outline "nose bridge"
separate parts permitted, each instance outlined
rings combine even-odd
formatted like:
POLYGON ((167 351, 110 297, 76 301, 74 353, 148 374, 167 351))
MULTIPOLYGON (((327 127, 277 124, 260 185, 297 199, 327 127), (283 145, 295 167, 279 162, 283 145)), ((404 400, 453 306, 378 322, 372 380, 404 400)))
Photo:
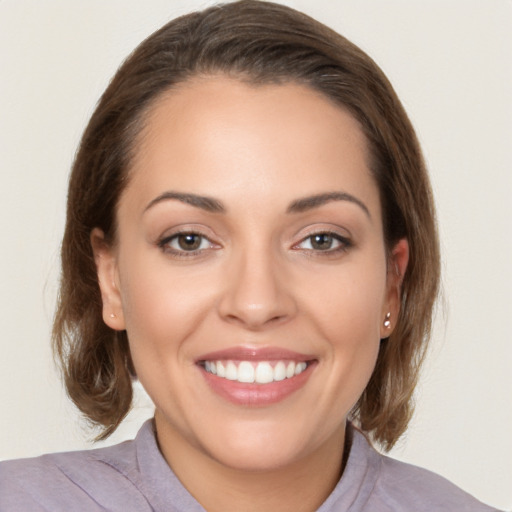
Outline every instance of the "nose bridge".
POLYGON ((283 266, 278 254, 270 249, 259 244, 251 244, 251 246, 237 252, 233 256, 230 266, 227 285, 221 301, 220 311, 223 317, 231 321, 237 321, 252 329, 259 328, 270 322, 282 321, 292 315, 295 310, 295 305, 283 275, 283 266))

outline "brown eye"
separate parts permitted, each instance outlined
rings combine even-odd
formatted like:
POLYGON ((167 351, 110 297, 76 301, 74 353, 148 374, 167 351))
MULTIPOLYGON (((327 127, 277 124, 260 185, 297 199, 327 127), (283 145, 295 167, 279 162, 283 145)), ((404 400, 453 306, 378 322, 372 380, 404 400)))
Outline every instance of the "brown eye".
POLYGON ((309 235, 298 244, 295 247, 302 250, 309 251, 313 254, 318 253, 334 254, 339 252, 343 252, 352 246, 350 240, 336 233, 326 232, 319 232, 314 234, 309 235))
POLYGON ((193 256, 194 254, 198 254, 205 250, 213 248, 213 245, 208 238, 198 233, 190 232, 185 232, 181 233, 178 233, 163 239, 158 243, 159 247, 166 253, 170 253, 193 256))
POLYGON ((199 249, 204 238, 200 235, 192 233, 188 233, 186 234, 181 234, 177 236, 177 241, 179 248, 185 251, 193 251, 199 249))
POLYGON ((335 240, 332 236, 326 233, 320 233, 322 234, 317 234, 310 237, 311 243, 311 247, 316 250, 327 250, 331 249, 335 240))

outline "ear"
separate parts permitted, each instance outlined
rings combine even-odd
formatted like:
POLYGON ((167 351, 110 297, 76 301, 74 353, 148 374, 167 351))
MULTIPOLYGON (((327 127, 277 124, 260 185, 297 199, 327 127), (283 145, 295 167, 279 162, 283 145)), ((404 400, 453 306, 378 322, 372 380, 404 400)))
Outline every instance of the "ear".
POLYGON ((407 267, 409 259, 409 244, 406 238, 399 240, 392 249, 388 262, 386 292, 386 299, 383 304, 381 330, 381 339, 389 337, 395 328, 400 309, 401 301, 401 286, 407 267))
POLYGON ((101 293, 103 312, 103 319, 106 325, 115 330, 125 330, 125 325, 121 297, 119 289, 119 281, 117 269, 117 262, 114 248, 106 241, 103 231, 98 228, 96 228, 91 231, 90 240, 97 271, 98 281, 101 293))

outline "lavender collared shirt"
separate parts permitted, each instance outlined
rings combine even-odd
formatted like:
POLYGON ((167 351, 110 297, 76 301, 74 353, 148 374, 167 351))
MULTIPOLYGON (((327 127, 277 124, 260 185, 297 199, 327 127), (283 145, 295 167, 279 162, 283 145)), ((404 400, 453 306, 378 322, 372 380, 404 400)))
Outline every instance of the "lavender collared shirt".
MULTIPOLYGON (((82 451, 44 455, 40 457, 10 461, 0 463, 0 512, 68 512, 72 511, 167 512, 206 512, 203 508, 184 487, 169 467, 158 448, 152 422, 148 420, 140 430, 136 438, 111 447, 82 451)), ((335 488, 317 512, 487 512, 497 510, 483 504, 445 479, 429 471, 391 459, 378 453, 356 429, 352 428, 352 445, 343 475, 335 488)))

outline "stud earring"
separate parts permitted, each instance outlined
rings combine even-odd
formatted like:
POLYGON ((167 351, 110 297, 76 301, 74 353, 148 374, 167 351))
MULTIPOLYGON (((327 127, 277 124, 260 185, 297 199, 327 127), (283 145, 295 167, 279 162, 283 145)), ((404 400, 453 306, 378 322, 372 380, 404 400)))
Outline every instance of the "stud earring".
POLYGON ((114 318, 117 316, 113 313, 110 313, 110 318, 114 318))
POLYGON ((391 314, 392 313, 388 312, 385 317, 384 323, 384 327, 388 329, 390 328, 391 324, 390 317, 391 319, 391 314))

